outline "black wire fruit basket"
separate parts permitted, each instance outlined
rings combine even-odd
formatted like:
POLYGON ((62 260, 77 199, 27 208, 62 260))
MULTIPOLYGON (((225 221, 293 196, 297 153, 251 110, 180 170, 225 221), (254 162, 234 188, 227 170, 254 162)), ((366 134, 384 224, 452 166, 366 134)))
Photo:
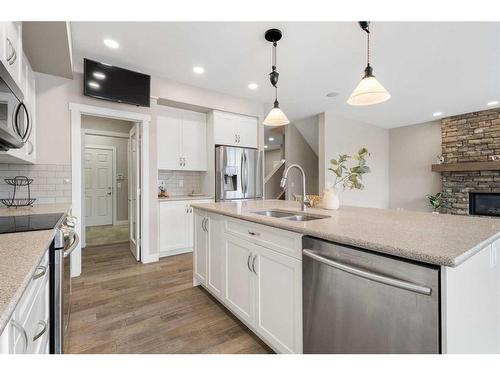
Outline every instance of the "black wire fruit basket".
POLYGON ((16 207, 14 208, 33 206, 33 204, 36 200, 36 198, 31 198, 30 186, 33 180, 25 176, 17 176, 13 178, 9 178, 3 179, 7 184, 13 186, 14 190, 12 198, 6 198, 0 199, 0 203, 1 203, 8 207, 16 207), (27 188, 27 198, 16 198, 16 194, 18 193, 18 187, 24 187, 25 185, 27 188))

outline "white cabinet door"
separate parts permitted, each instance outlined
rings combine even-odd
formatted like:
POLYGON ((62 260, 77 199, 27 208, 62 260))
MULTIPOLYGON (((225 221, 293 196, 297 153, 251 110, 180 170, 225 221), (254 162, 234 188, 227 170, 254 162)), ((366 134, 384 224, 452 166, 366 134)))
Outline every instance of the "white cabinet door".
POLYGON ((161 202, 160 205, 159 229, 160 239, 160 252, 189 248, 188 225, 187 205, 185 201, 174 201, 172 202, 161 202))
POLYGON ((183 169, 188 170, 202 171, 207 170, 207 152, 206 123, 206 115, 202 113, 188 111, 184 111, 182 122, 182 147, 181 156, 183 159, 183 169))
POLYGON ((207 225, 208 217, 201 212, 194 212, 194 256, 193 260, 194 270, 194 276, 201 284, 206 285, 207 283, 207 262, 209 242, 208 239, 208 227, 207 225))
POLYGON ((161 109, 161 114, 157 116, 157 121, 158 169, 167 170, 190 170, 203 171, 207 170, 207 161, 206 114, 202 113, 171 108, 161 109))
POLYGON ((209 215, 208 229, 209 233, 208 269, 208 274, 207 287, 212 293, 218 297, 222 297, 224 294, 224 273, 225 263, 224 248, 225 244, 224 237, 224 231, 225 221, 222 216, 214 215, 209 215))
POLYGON ((251 325, 254 317, 254 276, 250 269, 250 263, 252 255, 251 248, 251 244, 231 236, 227 235, 225 239, 224 255, 225 261, 225 284, 224 282, 225 291, 223 300, 227 305, 229 309, 241 319, 251 325))
POLYGON ((259 246, 255 246, 256 261, 251 263, 255 265, 255 288, 255 325, 257 332, 269 342, 272 347, 283 353, 302 353, 302 261, 259 246))
POLYGON ((26 160, 32 163, 36 163, 36 128, 37 124, 36 117, 36 84, 34 74, 31 68, 29 68, 27 78, 27 88, 28 98, 27 103, 29 115, 31 126, 31 132, 29 137, 24 147, 26 155, 26 160))
POLYGON ((213 115, 214 129, 214 141, 216 145, 226 145, 242 147, 257 148, 258 130, 257 118, 230 113, 217 111, 214 111, 213 115))
POLYGON ((2 52, 2 60, 8 71, 19 87, 22 89, 21 84, 21 71, 22 49, 21 26, 21 22, 4 22, 4 40, 3 42, 4 48, 2 52))
POLYGON ((234 114, 222 112, 215 111, 213 115, 214 127, 213 125, 214 137, 214 141, 216 145, 224 145, 237 146, 238 142, 236 125, 237 119, 234 114))
POLYGON ((258 142, 258 123, 257 118, 253 117, 243 116, 239 116, 237 123, 236 131, 238 135, 238 146, 243 147, 253 148, 257 148, 258 142))
POLYGON ((181 156, 181 140, 182 118, 177 112, 171 111, 168 116, 157 116, 157 147, 158 169, 163 170, 175 170, 182 169, 181 156))

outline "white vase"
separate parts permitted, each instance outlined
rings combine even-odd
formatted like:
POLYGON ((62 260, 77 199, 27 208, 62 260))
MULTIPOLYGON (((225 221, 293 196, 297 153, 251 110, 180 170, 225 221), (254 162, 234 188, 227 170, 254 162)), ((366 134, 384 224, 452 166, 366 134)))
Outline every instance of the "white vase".
POLYGON ((337 189, 333 188, 329 188, 331 189, 326 189, 324 190, 324 194, 322 200, 322 204, 323 208, 333 210, 337 210, 340 206, 340 202, 338 193, 337 189))

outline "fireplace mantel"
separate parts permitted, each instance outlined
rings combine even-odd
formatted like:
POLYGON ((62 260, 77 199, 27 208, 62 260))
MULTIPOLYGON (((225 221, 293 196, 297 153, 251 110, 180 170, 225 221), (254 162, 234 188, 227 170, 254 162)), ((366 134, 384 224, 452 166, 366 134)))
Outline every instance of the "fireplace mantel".
POLYGON ((432 172, 455 172, 478 171, 491 171, 500 170, 500 161, 485 161, 481 162, 470 162, 452 163, 436 164, 432 164, 432 172))

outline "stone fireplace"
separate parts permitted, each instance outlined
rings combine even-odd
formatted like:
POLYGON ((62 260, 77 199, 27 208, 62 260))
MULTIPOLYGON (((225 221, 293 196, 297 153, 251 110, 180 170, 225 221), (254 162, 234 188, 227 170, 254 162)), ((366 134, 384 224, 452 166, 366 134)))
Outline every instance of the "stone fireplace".
POLYGON ((444 207, 443 212, 464 215, 471 213, 482 215, 490 215, 500 209, 500 162, 491 160, 492 155, 500 155, 500 108, 477 112, 445 118, 441 121, 442 145, 442 154, 445 159, 446 169, 442 169, 442 190, 444 207), (492 207, 486 207, 489 203, 492 207))

